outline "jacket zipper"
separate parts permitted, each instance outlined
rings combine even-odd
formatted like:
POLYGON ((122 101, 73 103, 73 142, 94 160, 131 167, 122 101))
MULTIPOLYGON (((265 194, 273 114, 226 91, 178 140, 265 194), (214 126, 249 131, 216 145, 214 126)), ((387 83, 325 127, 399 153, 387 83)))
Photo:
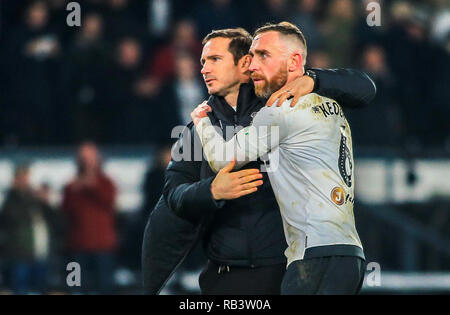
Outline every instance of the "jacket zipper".
MULTIPOLYGON (((248 254, 250 266, 250 268, 254 268, 255 267, 254 262, 253 252, 251 244, 251 235, 250 231, 247 230, 246 233, 247 234, 248 254)), ((234 115, 234 132, 236 135, 236 129, 238 125, 238 120, 237 109, 236 112, 234 115)))

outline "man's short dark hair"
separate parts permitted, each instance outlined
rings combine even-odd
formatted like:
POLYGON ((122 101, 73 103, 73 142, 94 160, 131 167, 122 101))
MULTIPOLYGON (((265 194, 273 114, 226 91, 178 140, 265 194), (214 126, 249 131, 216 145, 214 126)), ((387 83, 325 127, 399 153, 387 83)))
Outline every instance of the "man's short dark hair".
POLYGON ((204 45, 210 40, 214 38, 227 38, 231 39, 228 50, 233 55, 235 64, 237 65, 239 60, 244 56, 247 55, 251 46, 253 38, 245 29, 241 28, 229 28, 231 29, 214 30, 210 33, 203 39, 202 44, 204 45))

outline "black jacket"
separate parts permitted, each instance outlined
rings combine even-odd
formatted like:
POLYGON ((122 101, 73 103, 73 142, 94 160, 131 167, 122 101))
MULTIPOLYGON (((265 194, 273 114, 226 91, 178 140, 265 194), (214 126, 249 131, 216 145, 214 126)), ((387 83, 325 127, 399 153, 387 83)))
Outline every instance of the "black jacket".
MULTIPOLYGON (((166 181, 164 191, 164 196, 170 208, 180 217, 196 222, 208 214, 212 216, 205 234, 202 239, 206 254, 208 258, 218 264, 222 264, 251 267, 285 263, 286 259, 283 254, 286 246, 279 209, 267 173, 263 173, 263 184, 255 193, 236 199, 218 203, 212 201, 210 190, 210 183, 215 176, 207 161, 203 160, 198 162, 184 161, 170 163, 166 171, 166 181), (205 182, 201 191, 191 191, 190 187, 197 187, 191 183, 179 185, 179 180, 188 173, 193 175, 199 173, 199 183, 205 182), (211 204, 205 207, 200 200, 207 197, 211 204), (194 199, 190 202, 186 202, 186 196, 194 199)), ((223 97, 211 96, 208 102, 212 108, 210 118, 213 125, 220 127, 225 136, 227 127, 249 126, 253 117, 265 104, 265 99, 256 97, 252 83, 241 84, 236 111, 227 104, 223 97)), ((184 136, 180 142, 183 147, 191 146, 191 152, 203 152, 199 142, 192 139, 197 136, 191 124, 190 134, 184 136)), ((260 161, 246 164, 242 169, 255 168, 260 168, 260 161)), ((226 137, 231 138, 235 133, 229 133, 226 137)))
MULTIPOLYGON (((215 202, 211 196, 210 185, 215 176, 207 162, 201 159, 197 161, 172 161, 167 168, 164 195, 166 204, 161 200, 154 211, 162 212, 172 210, 185 224, 192 223, 191 233, 185 234, 184 242, 174 222, 169 215, 163 216, 152 215, 145 234, 143 249, 143 262, 144 286, 146 293, 155 294, 170 274, 164 268, 171 265, 174 269, 194 245, 194 240, 201 234, 208 258, 217 262, 231 265, 254 266, 281 263, 286 262, 283 253, 286 246, 279 209, 273 194, 268 177, 264 178, 264 184, 258 192, 238 199, 224 202, 215 202), (149 244, 162 238, 171 238, 177 246, 159 248, 166 254, 158 252, 148 253, 149 244), (171 227, 166 230, 161 226, 171 227)), ((355 107, 367 104, 375 94, 375 87, 372 81, 363 73, 353 70, 316 70, 318 76, 317 93, 335 99, 344 106, 355 107)), ((251 115, 265 105, 265 101, 254 96, 252 86, 248 84, 242 84, 236 113, 221 97, 211 97, 209 102, 214 111, 210 116, 213 124, 224 128, 228 125, 250 125, 251 115)), ((175 149, 184 152, 189 145, 192 153, 196 142, 189 132, 194 127, 189 124, 175 149)), ((252 162, 246 168, 259 167, 258 162, 252 162)))
POLYGON ((162 288, 167 281, 195 245, 202 226, 201 224, 194 224, 175 215, 168 207, 162 195, 151 213, 144 232, 144 238, 142 248, 142 274, 145 294, 157 294, 162 288))

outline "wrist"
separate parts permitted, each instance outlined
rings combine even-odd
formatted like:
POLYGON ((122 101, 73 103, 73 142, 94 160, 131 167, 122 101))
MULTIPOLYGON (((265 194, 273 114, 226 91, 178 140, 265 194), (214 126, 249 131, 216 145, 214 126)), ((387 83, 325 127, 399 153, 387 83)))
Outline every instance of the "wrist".
POLYGON ((211 184, 210 188, 211 194, 213 199, 217 201, 220 200, 220 196, 217 193, 215 187, 214 180, 211 184))

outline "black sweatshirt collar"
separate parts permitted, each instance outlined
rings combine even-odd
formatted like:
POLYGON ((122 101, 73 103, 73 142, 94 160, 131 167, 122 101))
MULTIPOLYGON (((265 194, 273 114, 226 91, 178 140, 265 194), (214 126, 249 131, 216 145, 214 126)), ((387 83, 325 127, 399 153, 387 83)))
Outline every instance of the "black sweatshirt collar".
POLYGON ((224 97, 213 95, 209 98, 208 103, 211 107, 215 116, 219 119, 224 120, 231 122, 236 123, 236 119, 239 123, 243 117, 245 122, 246 118, 250 118, 251 112, 257 112, 260 108, 264 106, 266 100, 255 95, 253 83, 241 83, 238 98, 236 111, 227 103, 224 97))

